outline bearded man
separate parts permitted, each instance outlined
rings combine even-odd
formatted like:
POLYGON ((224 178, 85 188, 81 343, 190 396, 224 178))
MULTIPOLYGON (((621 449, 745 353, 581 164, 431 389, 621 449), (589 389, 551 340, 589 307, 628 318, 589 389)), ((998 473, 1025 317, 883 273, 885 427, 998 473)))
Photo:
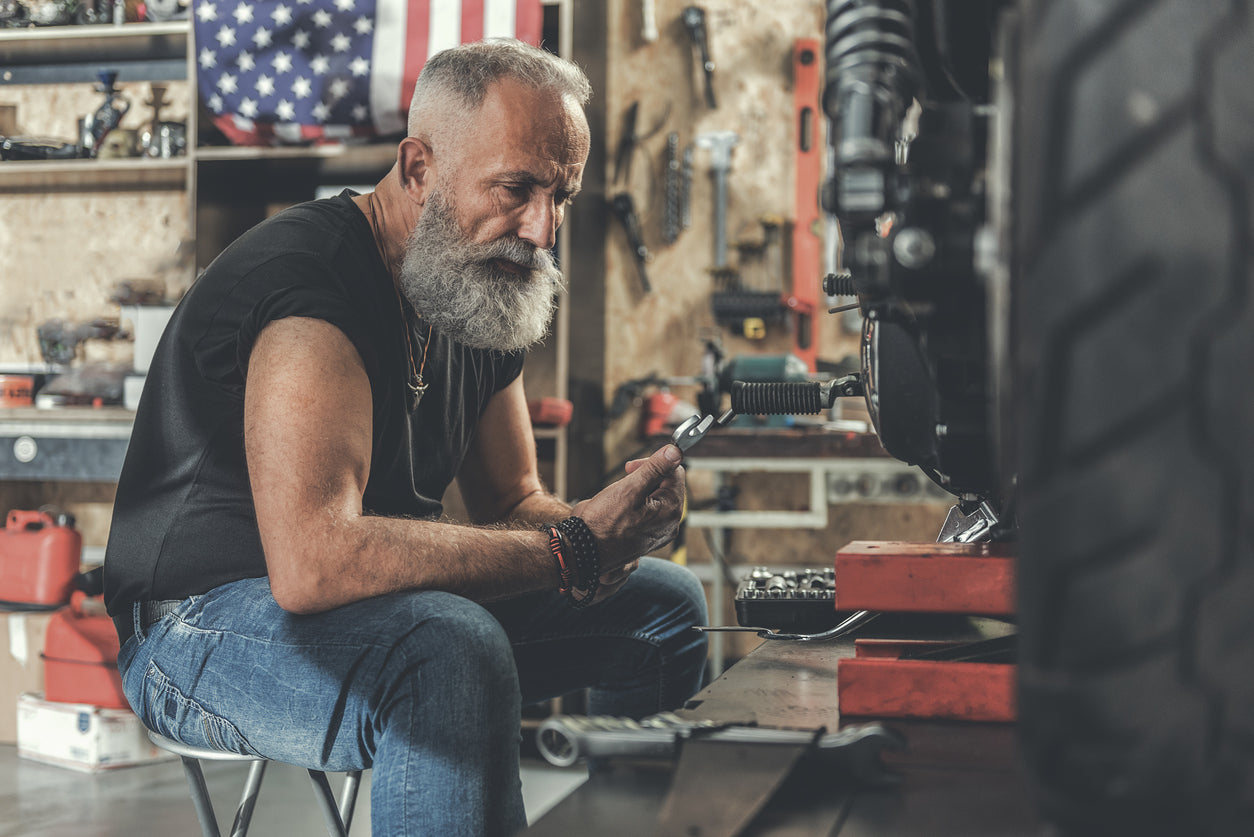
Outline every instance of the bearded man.
POLYGON ((642 556, 671 540, 685 489, 679 451, 671 445, 630 466, 628 476, 572 508, 541 487, 522 385, 523 349, 545 334, 561 279, 549 253, 588 156, 587 80, 574 65, 516 41, 491 41, 459 47, 433 57, 420 76, 395 166, 369 195, 345 194, 285 210, 244 235, 213 262, 181 302, 155 355, 120 482, 105 566, 107 602, 122 641, 119 663, 129 701, 148 727, 174 739, 329 771, 373 768, 371 812, 375 835, 511 834, 525 825, 517 767, 521 704, 589 687, 592 713, 640 716, 681 705, 700 685, 705 642, 690 626, 706 621, 702 588, 685 569, 642 556), (441 497, 456 476, 475 527, 441 522, 441 497))

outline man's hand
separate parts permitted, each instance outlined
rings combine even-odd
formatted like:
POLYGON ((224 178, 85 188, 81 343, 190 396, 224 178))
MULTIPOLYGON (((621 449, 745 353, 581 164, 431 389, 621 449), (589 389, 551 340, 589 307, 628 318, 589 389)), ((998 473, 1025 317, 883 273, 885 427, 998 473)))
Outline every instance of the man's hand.
POLYGON ((674 538, 682 512, 685 493, 685 474, 681 464, 682 455, 675 445, 666 445, 647 459, 627 463, 627 476, 574 507, 573 513, 583 519, 597 538, 603 583, 606 575, 615 590, 632 570, 631 562, 667 544, 674 538))

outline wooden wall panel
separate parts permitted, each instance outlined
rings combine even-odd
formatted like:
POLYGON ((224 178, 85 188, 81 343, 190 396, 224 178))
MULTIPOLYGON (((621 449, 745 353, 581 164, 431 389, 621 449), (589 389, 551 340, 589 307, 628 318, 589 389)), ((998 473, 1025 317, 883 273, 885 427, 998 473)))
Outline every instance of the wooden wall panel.
MULTIPOLYGON (((794 131, 791 53, 797 37, 822 38, 823 3, 812 0, 789 0, 768 4, 729 0, 705 1, 718 107, 712 110, 704 104, 701 66, 680 16, 687 0, 656 0, 659 40, 649 44, 641 39, 641 0, 613 0, 609 3, 608 78, 605 91, 608 124, 605 136, 607 194, 628 190, 640 211, 647 244, 653 256, 648 268, 654 291, 643 293, 622 226, 610 224, 606 261, 606 399, 621 383, 653 373, 675 376, 694 375, 700 370, 703 337, 718 335, 729 354, 778 354, 789 350, 793 340, 787 325, 774 325, 763 340, 745 340, 715 326, 709 300, 720 281, 712 271, 714 214, 709 152, 696 149, 691 199, 693 224, 670 246, 661 238, 664 197, 661 171, 667 131, 678 131, 682 147, 704 132, 735 131, 740 139, 733 152, 729 187, 728 240, 763 238, 760 220, 769 214, 790 220, 794 213, 794 131), (638 131, 645 132, 671 110, 660 132, 643 143, 633 162, 630 180, 614 184, 614 157, 624 114, 632 101, 639 101, 638 131)), ((783 290, 779 249, 742 254, 732 246, 729 259, 745 287, 758 290, 783 290)), ((836 362, 857 350, 857 337, 843 330, 836 318, 821 313, 821 358, 836 362)), ((639 444, 635 437, 638 415, 635 411, 610 425, 606 440, 607 461, 615 462, 639 444)), ((677 394, 692 398, 694 389, 677 390, 677 394)))

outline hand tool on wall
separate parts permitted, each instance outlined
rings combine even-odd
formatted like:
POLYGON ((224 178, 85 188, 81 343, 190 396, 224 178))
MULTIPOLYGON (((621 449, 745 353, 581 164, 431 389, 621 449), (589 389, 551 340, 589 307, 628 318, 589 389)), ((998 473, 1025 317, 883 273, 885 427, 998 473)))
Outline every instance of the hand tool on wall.
POLYGON ((643 41, 647 43, 653 43, 657 41, 659 36, 656 17, 656 4, 655 0, 641 0, 642 26, 641 36, 643 41))
POLYGON ((679 136, 677 132, 668 133, 664 154, 664 194, 665 202, 663 220, 663 241, 669 245, 677 240, 680 230, 683 193, 683 188, 679 146, 679 136))
POLYGON ((691 189, 693 173, 693 161, 694 151, 693 144, 688 144, 683 151, 681 161, 681 168, 680 224, 681 230, 690 228, 692 223, 691 208, 691 189))
POLYGON ((716 66, 710 57, 708 33, 705 10, 697 6, 689 6, 682 11, 682 20, 695 46, 699 52, 704 74, 704 88, 706 103, 712 109, 718 108, 713 87, 713 73, 716 66))
POLYGON ((783 303, 795 315, 794 352, 805 361, 811 372, 817 369, 819 292, 821 281, 821 238, 819 197, 822 169, 818 137, 818 113, 820 90, 819 41, 803 38, 795 41, 792 59, 794 75, 794 113, 796 134, 795 163, 796 169, 794 203, 795 220, 792 231, 791 289, 783 294, 783 303))
POLYGON ((648 277, 646 265, 650 255, 643 238, 642 228, 631 195, 624 192, 614 196, 611 201, 611 207, 615 215, 624 227, 636 264, 638 274, 643 290, 647 293, 651 291, 651 284, 648 277))
POLYGON ((634 101, 625 112, 615 153, 614 184, 626 184, 630 179, 632 163, 636 151, 642 148, 642 144, 660 132, 669 118, 672 104, 668 102, 662 115, 650 129, 642 134, 637 132, 639 112, 639 101, 634 101))
POLYGON ((697 135, 696 146, 709 150, 711 155, 711 171, 715 187, 715 213, 714 268, 719 269, 727 267, 727 219, 728 185, 731 163, 732 150, 738 141, 738 135, 730 131, 721 131, 697 135))

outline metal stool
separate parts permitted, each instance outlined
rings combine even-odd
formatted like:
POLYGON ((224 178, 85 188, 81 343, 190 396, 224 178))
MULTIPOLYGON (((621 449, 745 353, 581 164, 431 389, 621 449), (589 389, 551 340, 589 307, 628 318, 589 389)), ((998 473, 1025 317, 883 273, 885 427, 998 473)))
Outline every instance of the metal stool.
MULTIPOLYGON (((199 760, 251 762, 245 785, 229 837, 245 837, 268 760, 257 757, 186 745, 149 730, 147 735, 157 747, 180 756, 204 837, 221 837, 201 765, 199 760)), ((325 772, 308 769, 329 834, 333 837, 347 837, 353 816, 362 771, 352 771, 347 774, 338 805, 325 772)))

